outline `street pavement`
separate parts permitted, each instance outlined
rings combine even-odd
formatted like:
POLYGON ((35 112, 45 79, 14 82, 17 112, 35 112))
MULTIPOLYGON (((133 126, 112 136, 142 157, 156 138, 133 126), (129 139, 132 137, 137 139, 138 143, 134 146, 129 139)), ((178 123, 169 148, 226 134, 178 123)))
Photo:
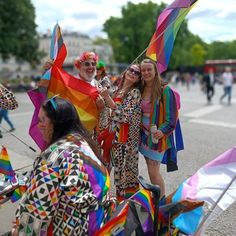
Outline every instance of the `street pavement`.
MULTIPOLYGON (((174 172, 167 173, 164 165, 160 168, 166 183, 166 190, 167 194, 175 190, 179 184, 192 175, 201 167, 206 163, 210 161, 231 147, 235 146, 236 138, 236 86, 234 86, 232 103, 229 107, 226 102, 222 104, 219 103, 219 97, 223 94, 223 89, 221 85, 216 85, 216 92, 212 104, 207 104, 205 95, 200 89, 199 84, 191 85, 189 90, 181 85, 175 86, 181 95, 181 104, 180 117, 184 139, 185 150, 180 152, 178 156, 178 162, 179 170, 174 172)), ((19 138, 29 146, 34 148, 38 152, 34 153, 31 149, 7 132, 3 130, 3 137, 0 141, 0 143, 6 146, 8 150, 14 169, 18 169, 31 164, 40 152, 32 139, 28 136, 28 130, 33 112, 33 107, 29 99, 25 93, 19 93, 16 95, 20 105, 18 109, 14 111, 10 111, 9 115, 17 129, 12 133, 19 138)), ((220 236, 225 235, 230 236, 236 235, 236 213, 236 204, 234 204, 209 226, 205 235, 213 236, 220 236)), ((11 229, 11 223, 14 219, 14 214, 17 204, 8 202, 0 207, 0 235, 11 229)), ((148 178, 145 162, 140 154, 140 175, 148 178)), ((9 129, 6 123, 2 122, 1 126, 7 129, 9 129)), ((20 170, 25 172, 30 167, 20 170)))

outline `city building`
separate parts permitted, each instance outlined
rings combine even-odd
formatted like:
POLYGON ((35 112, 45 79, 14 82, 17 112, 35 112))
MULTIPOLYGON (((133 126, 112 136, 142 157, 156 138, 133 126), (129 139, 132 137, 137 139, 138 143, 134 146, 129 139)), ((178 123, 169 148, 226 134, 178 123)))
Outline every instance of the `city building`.
MULTIPOLYGON (((67 55, 63 66, 66 70, 71 71, 75 70, 74 65, 74 60, 85 51, 93 51, 99 55, 99 58, 106 62, 107 65, 113 63, 113 53, 112 48, 109 44, 103 43, 105 44, 95 44, 91 38, 87 35, 79 33, 73 32, 62 32, 65 45, 67 49, 67 55)), ((36 69, 32 69, 29 63, 25 62, 20 62, 16 61, 13 57, 5 61, 0 58, 0 78, 5 78, 9 79, 13 78, 15 79, 19 78, 20 79, 26 77, 35 77, 39 76, 42 72, 42 67, 45 62, 49 59, 51 35, 51 31, 48 32, 39 36, 39 50, 43 52, 45 56, 41 59, 41 63, 38 64, 36 69)))

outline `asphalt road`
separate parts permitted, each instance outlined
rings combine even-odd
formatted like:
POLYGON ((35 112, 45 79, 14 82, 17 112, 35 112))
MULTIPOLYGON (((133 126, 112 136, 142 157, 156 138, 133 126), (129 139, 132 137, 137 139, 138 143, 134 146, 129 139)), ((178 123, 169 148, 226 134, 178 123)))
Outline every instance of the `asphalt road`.
MULTIPOLYGON (((223 91, 222 86, 216 85, 216 93, 213 99, 213 104, 209 105, 206 102, 206 97, 197 85, 192 86, 189 90, 179 85, 177 88, 181 95, 181 110, 180 117, 184 138, 185 150, 179 153, 178 159, 179 161, 179 170, 171 173, 166 172, 165 166, 162 166, 162 171, 166 184, 167 193, 170 193, 176 189, 180 183, 196 172, 199 168, 231 147, 235 146, 236 138, 236 86, 234 86, 233 93, 232 105, 222 104, 219 103, 219 98, 223 91)), ((3 132, 4 137, 0 140, 0 144, 4 144, 8 149, 11 160, 15 169, 23 167, 32 163, 39 151, 33 141, 28 134, 28 128, 32 117, 33 107, 29 99, 25 93, 18 93, 17 97, 20 104, 19 108, 15 111, 9 112, 10 117, 15 125, 16 129, 13 134, 14 134, 30 146, 36 149, 37 153, 32 152, 28 147, 7 132, 3 132)), ((223 235, 232 236, 236 235, 236 213, 236 204, 234 204, 219 217, 209 226, 205 235, 213 236, 219 236, 223 235)), ((0 207, 0 235, 11 229, 11 223, 14 218, 14 213, 17 203, 15 205, 9 202, 0 207)), ((140 156, 140 174, 148 178, 147 170, 142 156, 140 156)), ((4 121, 1 125, 6 128, 10 129, 4 121)))

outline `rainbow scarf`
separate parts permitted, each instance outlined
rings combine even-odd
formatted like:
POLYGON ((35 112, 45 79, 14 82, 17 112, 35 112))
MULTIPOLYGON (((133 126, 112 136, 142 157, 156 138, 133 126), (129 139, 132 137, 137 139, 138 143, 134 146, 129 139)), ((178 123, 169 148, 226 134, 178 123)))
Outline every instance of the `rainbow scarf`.
POLYGON ((179 29, 181 25, 189 11, 193 8, 194 4, 197 0, 176 0, 165 9, 164 9, 158 18, 157 23, 156 30, 149 44, 149 46, 146 52, 146 56, 158 62, 157 63, 159 73, 163 72, 167 69, 170 59, 175 39, 177 35, 179 29))

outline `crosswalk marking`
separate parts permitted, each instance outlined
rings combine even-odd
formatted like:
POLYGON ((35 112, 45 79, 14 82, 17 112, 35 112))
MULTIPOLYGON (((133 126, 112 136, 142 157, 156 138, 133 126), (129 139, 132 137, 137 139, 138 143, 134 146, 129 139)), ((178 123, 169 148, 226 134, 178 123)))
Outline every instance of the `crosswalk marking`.
POLYGON ((188 121, 191 123, 196 123, 205 125, 218 126, 228 128, 236 128, 236 124, 230 123, 221 122, 217 121, 208 120, 196 119, 192 119, 188 121))
POLYGON ((33 111, 30 111, 28 112, 15 113, 11 114, 11 117, 13 117, 26 116, 31 115, 32 117, 33 111))
POLYGON ((194 111, 189 113, 184 114, 185 117, 198 118, 204 116, 213 112, 221 109, 223 107, 220 105, 211 105, 213 106, 208 106, 194 111))

